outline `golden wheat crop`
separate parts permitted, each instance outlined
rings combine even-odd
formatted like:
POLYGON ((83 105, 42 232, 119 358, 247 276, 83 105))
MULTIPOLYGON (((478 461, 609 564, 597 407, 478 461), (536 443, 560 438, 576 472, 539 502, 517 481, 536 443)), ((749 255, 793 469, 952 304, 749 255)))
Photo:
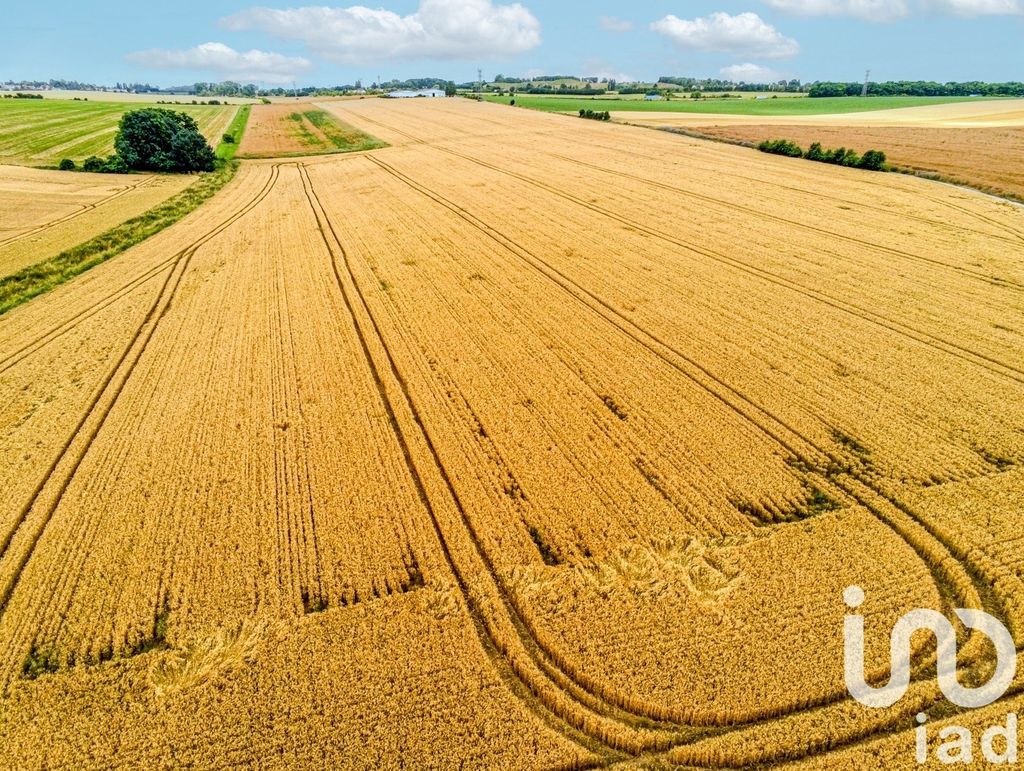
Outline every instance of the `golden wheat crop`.
POLYGON ((158 205, 187 187, 193 181, 186 175, 116 175, 60 172, 0 165, 0 278, 52 257, 158 205))
MULTIPOLYGON (((169 757, 182 764, 417 766, 573 767, 640 756, 704 768, 788 761, 825 762, 853 741, 908 735, 915 712, 940 704, 928 641, 918 640, 914 684, 905 702, 885 712, 863 709, 846 696, 842 673, 843 588, 856 583, 867 589, 868 673, 883 678, 892 623, 911 608, 985 608, 1024 630, 1014 526, 1024 458, 1024 340, 1020 336, 1024 219, 996 201, 916 180, 803 164, 644 130, 454 100, 402 103, 366 99, 319 105, 392 147, 357 157, 245 162, 236 180, 202 209, 132 250, 0 319, 0 639, 0 765, 154 765, 169 757)), ((987 649, 971 636, 961 658, 983 671, 987 649)))

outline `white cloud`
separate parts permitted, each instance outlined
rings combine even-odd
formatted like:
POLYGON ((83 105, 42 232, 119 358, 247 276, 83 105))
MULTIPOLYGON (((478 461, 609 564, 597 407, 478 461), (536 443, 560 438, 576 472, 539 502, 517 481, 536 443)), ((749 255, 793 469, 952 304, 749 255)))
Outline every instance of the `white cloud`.
POLYGON ((145 66, 163 69, 182 69, 213 72, 222 77, 234 80, 273 83, 287 83, 313 66, 309 60, 299 57, 290 57, 275 53, 256 50, 239 52, 222 43, 210 42, 185 50, 152 49, 128 54, 126 58, 130 61, 145 66))
POLYGON ((798 16, 847 16, 880 22, 891 21, 910 15, 910 8, 907 0, 764 0, 768 5, 778 10, 798 16))
POLYGON ((1024 15, 1024 1, 1020 0, 923 0, 922 5, 930 11, 968 17, 991 15, 1024 15))
POLYGON ((628 74, 616 69, 612 65, 605 61, 600 59, 589 59, 582 64, 583 77, 593 77, 602 78, 608 80, 614 80, 621 83, 627 83, 634 82, 635 78, 628 74))
POLYGON ((601 27, 607 31, 615 33, 623 33, 631 31, 634 27, 633 22, 609 16, 602 16, 599 20, 601 27))
POLYGON ((799 51, 799 45, 796 40, 783 35, 774 27, 763 20, 756 14, 748 12, 732 16, 721 11, 695 20, 683 20, 673 15, 669 15, 651 25, 651 29, 667 37, 679 48, 713 52, 740 53, 767 58, 784 58, 796 55, 799 51))
POLYGON ((877 22, 889 22, 905 18, 915 14, 948 14, 966 17, 993 15, 1024 15, 1024 0, 763 0, 771 7, 790 14, 804 16, 847 16, 877 22))
POLYGON ((724 79, 736 82, 753 83, 773 83, 781 80, 785 77, 780 73, 768 67, 752 63, 744 63, 724 67, 719 71, 724 79))
POLYGON ((496 5, 490 0, 421 0, 418 11, 404 17, 392 11, 356 6, 346 8, 304 7, 279 10, 260 7, 251 8, 223 19, 221 25, 232 30, 259 30, 281 39, 301 41, 315 54, 337 62, 352 63, 398 58, 475 59, 500 57, 527 52, 541 43, 540 23, 527 8, 520 4, 496 5))

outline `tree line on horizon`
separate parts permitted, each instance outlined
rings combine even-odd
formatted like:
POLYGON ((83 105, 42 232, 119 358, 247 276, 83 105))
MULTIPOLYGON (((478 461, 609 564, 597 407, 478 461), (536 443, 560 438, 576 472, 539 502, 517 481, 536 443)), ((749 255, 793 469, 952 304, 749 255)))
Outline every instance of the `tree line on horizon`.
MULTIPOLYGON (((889 81, 876 83, 870 82, 868 88, 868 96, 922 96, 945 97, 995 96, 1024 96, 1024 83, 1014 82, 991 83, 980 81, 937 83, 933 81, 889 81)), ((818 82, 810 85, 807 95, 813 98, 832 97, 861 96, 864 86, 863 82, 818 82)))

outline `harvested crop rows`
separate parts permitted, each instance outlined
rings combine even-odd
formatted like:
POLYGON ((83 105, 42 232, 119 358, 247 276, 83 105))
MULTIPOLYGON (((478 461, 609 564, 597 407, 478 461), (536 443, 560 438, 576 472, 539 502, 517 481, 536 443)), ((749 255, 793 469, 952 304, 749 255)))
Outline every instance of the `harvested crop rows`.
MULTIPOLYGON (((45 740, 53 763, 72 762, 87 747, 93 758, 152 762, 169 743, 183 762, 209 763, 218 746, 241 764, 279 750, 298 763, 334 762, 356 749, 367 764, 394 764, 394 753, 475 765, 594 766, 645 752, 700 768, 819 758, 823 748, 852 753, 913 727, 912 715, 940 698, 922 646, 910 699, 887 711, 869 711, 848 700, 842 680, 842 590, 854 582, 866 588, 869 674, 879 679, 887 669, 888 629, 909 608, 983 607, 1024 630, 1024 587, 1011 538, 1024 458, 1024 269, 1019 263, 1024 217, 1010 206, 918 180, 788 163, 736 147, 463 101, 393 103, 368 99, 320 106, 393 147, 368 155, 248 164, 217 199, 163 233, 0 320, 0 485, 12 493, 0 509, 0 731, 4 764, 25 765, 45 740), (268 726, 268 704, 299 717, 287 738, 268 726)), ((986 666, 976 640, 962 648, 965 666, 986 666)))

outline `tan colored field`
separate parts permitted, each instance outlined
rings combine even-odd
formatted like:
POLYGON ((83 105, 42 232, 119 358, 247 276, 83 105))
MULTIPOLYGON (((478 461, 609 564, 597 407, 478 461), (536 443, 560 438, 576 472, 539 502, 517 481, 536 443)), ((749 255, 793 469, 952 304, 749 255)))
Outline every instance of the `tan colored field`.
POLYGON ((773 118, 755 115, 667 112, 623 112, 611 113, 614 119, 637 125, 693 127, 770 124, 777 125, 884 127, 959 128, 1024 128, 1024 99, 995 99, 989 100, 958 102, 854 113, 777 116, 773 118))
POLYGON ((379 146, 372 138, 338 120, 330 114, 309 102, 293 102, 257 105, 252 108, 247 128, 239 149, 239 158, 278 158, 288 156, 304 156, 375 148, 379 146))
POLYGON ((0 165, 0 278, 49 258, 68 248, 84 242, 118 224, 151 209, 187 187, 194 179, 184 175, 117 175, 62 172, 0 165))
POLYGON ((136 102, 144 104, 176 103, 191 105, 193 99, 200 103, 204 103, 216 98, 221 104, 253 104, 260 100, 241 97, 227 97, 223 96, 209 97, 196 97, 184 94, 174 95, 151 93, 124 93, 101 91, 75 91, 55 89, 43 91, 23 91, 29 93, 42 95, 44 99, 65 100, 77 98, 97 102, 136 102))
MULTIPOLYGON (((911 608, 984 608, 1024 631, 1024 587, 1015 548, 1024 456, 1024 218, 1018 207, 926 180, 803 163, 678 136, 460 100, 323 102, 322 109, 393 146, 370 154, 244 164, 236 180, 195 215, 1 319, 0 323, 0 681, 0 766, 197 765, 588 768, 634 757, 704 768, 848 761, 876 741, 888 767, 911 767, 914 714, 941 707, 926 640, 918 641, 914 683, 906 699, 888 710, 864 709, 846 695, 842 670, 843 589, 864 586, 870 678, 883 679, 892 623, 911 608)), ((974 677, 989 665, 979 637, 962 646, 962 664, 974 677)))
POLYGON ((820 142, 827 147, 852 147, 860 152, 878 148, 886 153, 890 163, 906 169, 937 174, 948 180, 960 182, 995 194, 1024 200, 1024 166, 1019 161, 1024 155, 1024 128, 893 128, 776 125, 752 126, 711 126, 698 129, 700 133, 710 136, 757 143, 765 139, 789 138, 805 148, 814 142, 820 142))

